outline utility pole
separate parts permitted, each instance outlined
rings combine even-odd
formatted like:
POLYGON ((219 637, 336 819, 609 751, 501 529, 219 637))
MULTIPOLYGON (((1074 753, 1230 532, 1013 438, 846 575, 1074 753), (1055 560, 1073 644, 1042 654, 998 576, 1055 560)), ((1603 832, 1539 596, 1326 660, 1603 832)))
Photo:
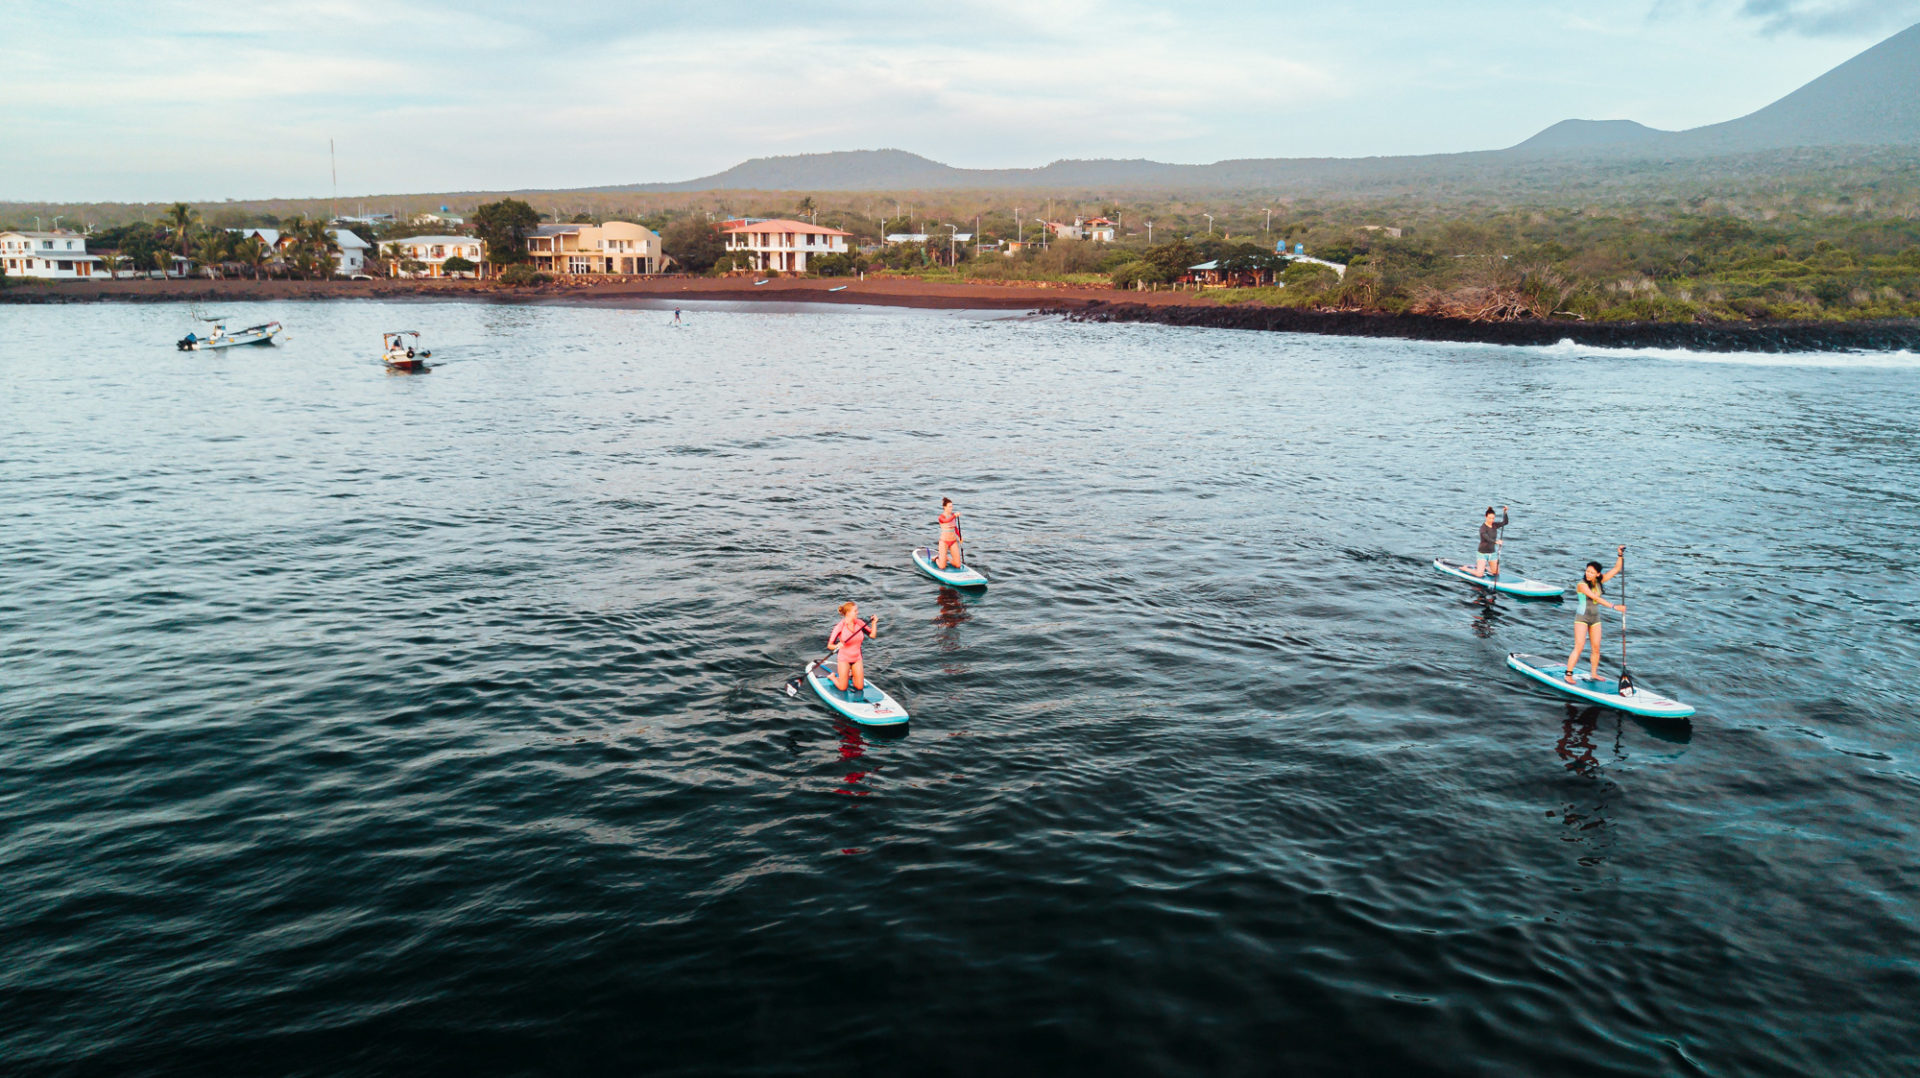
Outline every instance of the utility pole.
POLYGON ((950 259, 949 263, 950 267, 957 267, 957 262, 956 254, 957 250, 957 227, 949 223, 950 235, 950 259))
POLYGON ((1024 238, 1021 216, 1021 208, 1015 207, 1016 219, 1016 243, 1024 243, 1024 238))
POLYGON ((1265 211, 1266 217, 1266 223, 1263 231, 1270 234, 1271 216, 1271 208, 1267 208, 1265 211))
POLYGON ((1150 247, 1152 243, 1152 235, 1153 223, 1150 219, 1146 224, 1148 240, 1150 247))

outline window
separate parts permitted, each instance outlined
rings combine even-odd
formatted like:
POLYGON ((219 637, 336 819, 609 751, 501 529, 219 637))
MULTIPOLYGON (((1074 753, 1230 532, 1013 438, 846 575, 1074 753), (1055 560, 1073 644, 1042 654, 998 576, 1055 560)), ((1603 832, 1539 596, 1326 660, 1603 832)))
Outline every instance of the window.
POLYGON ((573 274, 585 274, 589 272, 589 261, 586 257, 575 256, 568 259, 568 273, 573 274))

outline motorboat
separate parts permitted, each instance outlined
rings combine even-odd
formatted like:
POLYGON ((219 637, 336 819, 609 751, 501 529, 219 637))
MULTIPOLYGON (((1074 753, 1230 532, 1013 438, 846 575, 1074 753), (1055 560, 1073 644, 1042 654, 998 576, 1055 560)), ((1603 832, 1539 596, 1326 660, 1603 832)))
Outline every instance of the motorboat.
POLYGON ((389 370, 407 373, 425 373, 433 369, 425 362, 431 355, 430 351, 419 347, 420 334, 416 331, 383 332, 382 361, 389 370))
POLYGON ((210 350, 253 345, 271 345, 277 343, 275 338, 284 331, 281 323, 275 321, 230 331, 222 320, 209 318, 204 320, 214 324, 206 337, 191 331, 177 343, 177 348, 182 351, 210 350))

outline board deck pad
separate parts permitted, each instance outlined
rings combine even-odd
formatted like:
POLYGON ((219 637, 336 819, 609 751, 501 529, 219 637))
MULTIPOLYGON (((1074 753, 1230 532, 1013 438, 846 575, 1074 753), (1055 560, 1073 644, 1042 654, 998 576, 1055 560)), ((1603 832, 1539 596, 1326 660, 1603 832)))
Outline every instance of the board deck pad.
POLYGON ((933 563, 934 551, 927 546, 912 550, 912 558, 916 567, 925 574, 944 584, 955 587, 973 587, 984 588, 989 582, 985 576, 969 566, 964 566, 958 569, 942 569, 933 563))
POLYGON ((1536 681, 1566 695, 1637 715, 1660 718, 1685 718, 1696 713, 1693 707, 1670 698, 1644 685, 1636 677, 1633 694, 1620 695, 1617 674, 1596 679, 1577 669, 1574 681, 1568 682, 1564 676, 1564 658, 1556 659, 1529 654, 1509 653, 1509 667, 1536 681))
POLYGON ((1467 564, 1436 558, 1433 565, 1439 571, 1482 587, 1525 598, 1564 598, 1564 589, 1556 585, 1522 577, 1516 572, 1509 570, 1497 578, 1489 576, 1475 577, 1467 564))
POLYGON ((820 699, 836 712, 858 723, 866 725, 895 725, 907 722, 909 717, 907 710, 869 679, 861 691, 855 692, 850 684, 847 691, 839 690, 832 681, 837 668, 834 662, 830 660, 807 667, 806 677, 809 685, 820 699))

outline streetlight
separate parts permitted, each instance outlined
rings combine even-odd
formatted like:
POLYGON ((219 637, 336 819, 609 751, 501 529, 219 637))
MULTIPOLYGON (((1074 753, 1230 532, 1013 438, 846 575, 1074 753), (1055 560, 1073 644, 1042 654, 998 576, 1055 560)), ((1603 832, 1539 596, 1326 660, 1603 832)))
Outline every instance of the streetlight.
POLYGON ((949 223, 950 235, 950 256, 949 267, 957 267, 957 227, 949 223))
POLYGON ((1022 227, 1021 214, 1021 208, 1015 207, 1016 219, 1016 243, 1024 243, 1024 235, 1022 227))
POLYGON ((1150 246, 1152 243, 1152 236, 1153 222, 1150 220, 1146 223, 1148 240, 1150 246))
POLYGON ((53 231, 58 232, 59 228, 58 223, 63 215, 56 215, 52 218, 53 222, 53 231))
POLYGON ((1265 211, 1266 215, 1266 224, 1263 230, 1265 232, 1270 233, 1271 215, 1271 209, 1267 208, 1265 211))
POLYGON ((1212 214, 1204 213, 1202 214, 1208 219, 1209 223, 1208 234, 1211 235, 1213 231, 1214 216, 1212 214))

